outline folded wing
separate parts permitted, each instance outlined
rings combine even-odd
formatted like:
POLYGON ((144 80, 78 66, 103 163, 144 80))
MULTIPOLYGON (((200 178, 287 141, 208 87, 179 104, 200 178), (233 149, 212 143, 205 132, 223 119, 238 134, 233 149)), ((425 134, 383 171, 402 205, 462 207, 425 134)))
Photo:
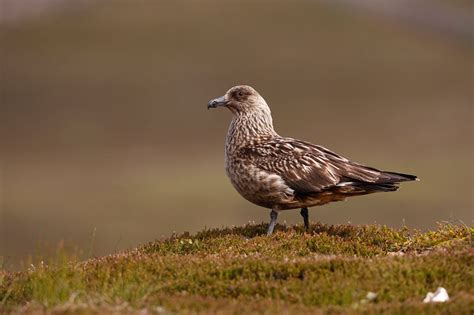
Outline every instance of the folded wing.
POLYGON ((248 159, 257 167, 268 172, 279 175, 296 194, 305 194, 316 193, 336 188, 340 191, 367 193, 378 191, 389 191, 398 189, 397 183, 404 181, 416 180, 416 176, 382 171, 353 162, 323 147, 306 142, 290 138, 276 138, 243 148, 240 153, 248 159))

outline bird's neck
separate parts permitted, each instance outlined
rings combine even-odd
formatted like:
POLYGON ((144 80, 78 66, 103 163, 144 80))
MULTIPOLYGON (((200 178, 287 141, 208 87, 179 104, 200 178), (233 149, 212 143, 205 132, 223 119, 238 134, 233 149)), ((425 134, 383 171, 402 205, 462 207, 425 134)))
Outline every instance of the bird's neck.
POLYGON ((271 114, 269 111, 261 110, 247 113, 241 113, 234 115, 227 134, 226 145, 226 151, 229 153, 234 150, 241 148, 251 143, 273 138, 279 135, 274 130, 271 114))

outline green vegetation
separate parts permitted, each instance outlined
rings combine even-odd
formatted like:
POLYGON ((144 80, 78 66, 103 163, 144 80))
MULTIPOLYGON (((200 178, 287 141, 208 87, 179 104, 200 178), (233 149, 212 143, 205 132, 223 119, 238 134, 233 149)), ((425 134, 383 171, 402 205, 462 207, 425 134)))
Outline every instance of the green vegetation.
POLYGON ((441 224, 437 230, 425 233, 374 225, 364 226, 314 224, 308 233, 304 233, 301 226, 277 226, 277 232, 271 237, 264 236, 266 224, 230 228, 206 230, 193 235, 187 233, 151 243, 129 251, 80 262, 60 253, 51 261, 32 264, 29 269, 21 272, 0 272, 0 312, 18 311, 43 312, 119 313, 145 309, 154 313, 285 313, 312 314, 325 312, 377 314, 382 312, 400 314, 418 313, 469 314, 474 310, 474 252, 472 244, 474 227, 441 224), (437 304, 423 304, 422 300, 428 291, 433 291, 440 286, 445 287, 450 295, 450 302, 437 304), (369 291, 378 294, 372 299, 366 298, 369 291))

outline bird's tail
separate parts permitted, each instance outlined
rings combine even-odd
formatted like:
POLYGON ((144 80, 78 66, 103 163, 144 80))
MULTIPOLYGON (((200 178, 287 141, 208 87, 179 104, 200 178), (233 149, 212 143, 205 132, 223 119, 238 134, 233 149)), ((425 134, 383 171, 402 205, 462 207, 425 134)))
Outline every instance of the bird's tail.
POLYGON ((400 187, 395 183, 378 183, 358 182, 352 182, 350 186, 354 190, 348 193, 353 194, 359 194, 357 193, 368 194, 378 192, 384 192, 395 191, 400 187))
POLYGON ((381 175, 379 179, 376 183, 379 184, 389 184, 402 182, 407 181, 417 181, 419 180, 417 176, 413 175, 406 174, 393 172, 381 172, 381 175))

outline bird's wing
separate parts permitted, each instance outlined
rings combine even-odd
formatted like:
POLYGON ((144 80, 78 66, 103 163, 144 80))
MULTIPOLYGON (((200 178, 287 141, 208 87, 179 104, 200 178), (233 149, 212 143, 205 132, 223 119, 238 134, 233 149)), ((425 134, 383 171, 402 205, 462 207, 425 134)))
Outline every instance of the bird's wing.
POLYGON ((256 167, 265 171, 279 175, 285 182, 285 183, 297 193, 310 193, 319 192, 335 186, 343 186, 354 181, 369 183, 376 183, 384 172, 352 162, 345 158, 323 147, 299 140, 288 138, 275 138, 273 139, 252 144, 241 149, 240 154, 252 163, 256 167))

